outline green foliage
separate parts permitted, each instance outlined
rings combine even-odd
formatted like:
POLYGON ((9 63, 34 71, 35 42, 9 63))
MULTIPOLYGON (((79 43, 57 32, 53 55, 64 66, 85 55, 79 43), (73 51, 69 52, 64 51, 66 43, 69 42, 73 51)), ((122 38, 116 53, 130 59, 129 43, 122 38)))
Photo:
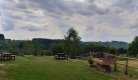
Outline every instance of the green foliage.
POLYGON ((23 49, 22 50, 23 54, 28 55, 29 54, 33 54, 35 50, 34 45, 31 41, 27 40, 29 41, 25 41, 21 42, 23 43, 23 49))
POLYGON ((20 56, 24 56, 23 52, 22 54, 21 52, 20 56))
POLYGON ((19 56, 21 53, 19 51, 15 50, 12 48, 11 48, 6 52, 12 53, 10 54, 19 56))
POLYGON ((93 62, 92 58, 89 58, 88 60, 89 64, 93 64, 94 60, 93 62))
MULTIPOLYGON (((127 72, 129 76, 133 76, 136 80, 138 78, 137 74, 138 76, 138 72, 137 69, 135 69, 130 67, 129 66, 127 70, 129 70, 127 72)), ((117 66, 117 71, 121 72, 122 73, 126 74, 126 66, 118 65, 117 66)), ((109 66, 112 68, 110 69, 114 69, 114 65, 109 66)), ((129 79, 127 80, 131 80, 133 79, 129 79)))
POLYGON ((0 40, 4 40, 5 39, 3 34, 0 34, 0 40))
POLYGON ((117 51, 117 49, 113 47, 111 48, 110 49, 109 53, 112 54, 114 54, 115 55, 117 51))
POLYGON ((117 58, 117 61, 126 61, 128 59, 124 58, 117 58))
POLYGON ((4 50, 0 50, 0 52, 6 52, 4 50))
POLYGON ((38 47, 38 45, 41 49, 46 50, 50 50, 51 45, 53 44, 57 44, 62 43, 62 40, 58 39, 48 39, 38 38, 34 38, 32 41, 35 47, 38 47))
POLYGON ((13 50, 11 53, 14 55, 19 55, 21 53, 19 51, 13 50))
POLYGON ((19 42, 18 47, 19 48, 23 48, 23 42, 19 42))
POLYGON ((136 36, 132 42, 132 43, 129 44, 129 49, 128 47, 129 55, 132 56, 136 57, 138 53, 138 36, 136 36))
POLYGON ((33 49, 37 52, 42 52, 44 50, 42 49, 38 46, 33 49))
POLYGON ((124 47, 122 48, 127 49, 128 47, 128 43, 124 42, 115 41, 117 42, 114 41, 110 42, 99 42, 101 41, 97 42, 82 42, 81 40, 81 44, 87 44, 85 45, 93 44, 97 44, 110 47, 120 48, 124 47))
POLYGON ((0 40, 0 49, 4 50, 8 50, 10 48, 16 49, 18 45, 18 42, 14 41, 6 41, 0 40))
MULTIPOLYGON (((31 54, 32 54, 36 51, 41 52, 45 50, 43 49, 50 49, 50 46, 54 44, 62 43, 62 40, 58 40, 44 39, 33 39, 32 41, 28 40, 18 41, 16 40, 12 41, 0 40, 0 50, 4 50, 1 52, 5 51, 9 51, 8 52, 12 53, 12 50, 15 50, 26 55, 31 54)), ((50 55, 52 55, 51 52, 50 55)), ((15 53, 14 51, 13 53, 15 53)))
POLYGON ((64 53, 63 48, 62 50, 63 45, 61 44, 57 44, 53 45, 51 49, 53 53, 53 55, 56 55, 58 53, 64 53))
POLYGON ((86 53, 91 51, 92 53, 92 51, 97 52, 106 52, 111 54, 115 54, 117 51, 117 49, 113 47, 109 47, 101 45, 93 44, 88 44, 90 45, 86 45, 83 51, 83 53, 86 53))
POLYGON ((70 56, 70 58, 75 58, 75 56, 79 53, 77 52, 81 52, 78 50, 80 50, 78 46, 79 46, 80 39, 82 39, 78 36, 78 32, 74 29, 72 28, 71 27, 68 31, 66 36, 64 36, 63 43, 63 49, 66 54, 70 56))
POLYGON ((53 55, 52 51, 50 50, 45 50, 44 53, 45 55, 49 56, 53 55))
POLYGON ((127 50, 128 49, 124 49, 123 47, 118 49, 118 53, 124 55, 122 54, 126 54, 127 50))
POLYGON ((83 51, 83 53, 85 53, 95 50, 93 51, 97 51, 97 45, 95 44, 88 44, 90 45, 86 45, 83 51))

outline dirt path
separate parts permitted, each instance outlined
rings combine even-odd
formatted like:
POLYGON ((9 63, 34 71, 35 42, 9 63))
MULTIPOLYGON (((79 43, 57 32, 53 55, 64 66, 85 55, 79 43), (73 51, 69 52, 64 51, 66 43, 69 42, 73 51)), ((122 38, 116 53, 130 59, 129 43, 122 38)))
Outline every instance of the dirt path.
POLYGON ((0 64, 0 66, 4 66, 6 64, 0 64))

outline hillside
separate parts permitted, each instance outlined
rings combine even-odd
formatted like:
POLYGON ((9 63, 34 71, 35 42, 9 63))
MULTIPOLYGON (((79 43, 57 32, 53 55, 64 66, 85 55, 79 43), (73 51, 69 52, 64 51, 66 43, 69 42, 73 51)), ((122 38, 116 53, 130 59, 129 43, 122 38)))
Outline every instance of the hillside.
MULTIPOLYGON (((128 47, 128 43, 126 42, 119 41, 115 41, 107 42, 109 41, 105 42, 102 42, 98 41, 100 42, 96 42, 90 41, 92 42, 86 42, 80 41, 81 44, 86 44, 84 45, 91 44, 98 44, 106 46, 118 48, 122 48, 123 47, 125 49, 129 48, 128 47)), ((50 48, 50 44, 55 43, 55 44, 62 43, 62 40, 60 39, 46 39, 38 38, 34 38, 32 41, 36 44, 34 45, 40 44, 44 44, 42 45, 47 44, 47 48, 45 49, 49 49, 50 48)))
POLYGON ((128 47, 128 43, 120 41, 116 41, 108 42, 99 42, 101 41, 97 42, 83 42, 81 41, 80 43, 88 45, 86 44, 98 44, 106 46, 118 48, 122 48, 123 47, 125 49, 129 48, 128 47))

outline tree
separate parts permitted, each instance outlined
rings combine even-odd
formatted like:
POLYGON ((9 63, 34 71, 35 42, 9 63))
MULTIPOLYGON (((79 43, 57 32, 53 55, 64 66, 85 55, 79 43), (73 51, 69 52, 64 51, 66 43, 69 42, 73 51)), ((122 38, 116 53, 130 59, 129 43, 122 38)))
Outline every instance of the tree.
POLYGON ((93 51, 97 52, 98 46, 97 44, 89 44, 88 46, 87 44, 83 50, 83 53, 85 53, 95 50, 93 51))
POLYGON ((124 56, 122 55, 126 53, 124 53, 125 51, 123 47, 121 48, 119 48, 118 51, 119 54, 123 54, 121 55, 124 56))
POLYGON ((0 40, 4 40, 5 39, 3 34, 0 34, 0 40))
POLYGON ((118 51, 119 54, 122 54, 122 57, 125 53, 126 55, 127 49, 124 49, 123 47, 121 48, 119 48, 118 51))
POLYGON ((51 49, 53 53, 53 55, 56 55, 58 53, 63 53, 62 44, 56 44, 54 45, 53 45, 51 49))
POLYGON ((63 43, 63 49, 66 54, 70 56, 70 58, 75 58, 75 57, 79 51, 78 46, 81 39, 78 35, 78 33, 75 29, 71 28, 70 28, 67 33, 67 36, 64 36, 63 43))
POLYGON ((33 54, 35 50, 34 45, 31 41, 23 41, 23 47, 22 52, 25 54, 33 54))
POLYGON ((129 44, 129 46, 128 51, 130 56, 132 56, 136 57, 138 53, 138 36, 136 36, 132 42, 132 43, 129 44))
POLYGON ((115 55, 117 51, 117 49, 113 47, 111 47, 109 52, 110 54, 114 54, 115 55))

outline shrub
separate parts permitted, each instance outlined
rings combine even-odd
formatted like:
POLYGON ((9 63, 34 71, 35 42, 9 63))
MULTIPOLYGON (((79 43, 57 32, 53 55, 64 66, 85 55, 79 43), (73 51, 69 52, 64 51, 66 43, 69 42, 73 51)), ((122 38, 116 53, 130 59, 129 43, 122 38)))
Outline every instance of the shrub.
POLYGON ((23 52, 22 54, 21 52, 20 56, 24 56, 23 52))
POLYGON ((49 56, 53 55, 51 50, 45 50, 44 53, 45 55, 49 56))
POLYGON ((24 55, 30 55, 30 53, 28 52, 23 52, 24 55))
POLYGON ((14 49, 11 53, 14 55, 19 55, 21 53, 19 52, 15 50, 14 49))
POLYGON ((94 60, 93 62, 92 58, 89 58, 88 60, 89 64, 93 64, 94 60))
POLYGON ((10 49, 6 52, 11 53, 13 54, 11 55, 20 55, 20 52, 16 50, 12 49, 10 49))

